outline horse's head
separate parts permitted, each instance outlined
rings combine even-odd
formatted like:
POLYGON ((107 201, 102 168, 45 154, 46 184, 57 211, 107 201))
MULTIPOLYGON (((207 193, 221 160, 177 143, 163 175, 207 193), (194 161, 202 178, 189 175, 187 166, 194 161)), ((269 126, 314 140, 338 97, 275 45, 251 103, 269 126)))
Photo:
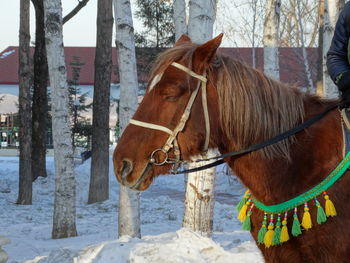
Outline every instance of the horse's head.
MULTIPOLYGON (((174 47, 161 54, 157 60, 152 71, 149 85, 146 93, 135 114, 123 133, 113 156, 114 170, 118 181, 124 185, 136 190, 144 190, 148 188, 155 176, 170 172, 173 160, 188 160, 191 156, 199 154, 207 147, 209 138, 208 125, 214 130, 215 124, 218 120, 219 113, 217 105, 217 95, 212 82, 215 78, 212 73, 207 79, 206 75, 209 69, 213 70, 211 64, 222 38, 222 34, 202 45, 193 44, 187 36, 182 36, 177 42, 174 47), (203 95, 201 90, 206 86, 207 98, 210 118, 204 118, 206 107, 202 100, 203 95)), ((211 139, 208 146, 214 146, 211 139)))

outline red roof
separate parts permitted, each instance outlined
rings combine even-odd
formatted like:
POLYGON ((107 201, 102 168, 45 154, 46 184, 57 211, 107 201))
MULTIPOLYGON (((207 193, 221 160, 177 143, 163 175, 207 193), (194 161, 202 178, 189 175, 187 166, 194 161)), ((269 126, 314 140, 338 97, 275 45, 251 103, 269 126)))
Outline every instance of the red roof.
MULTIPOLYGON (((301 49, 299 48, 280 48, 280 71, 281 81, 302 86, 307 86, 307 80, 303 63, 301 49)), ((82 85, 94 85, 94 69, 95 47, 65 47, 65 52, 66 62, 68 66, 68 80, 72 79, 72 70, 70 64, 73 60, 74 57, 79 57, 80 62, 85 63, 81 67, 79 83, 82 85)), ((18 47, 10 46, 0 53, 0 84, 18 84, 18 47)), ((243 61, 248 65, 252 65, 252 48, 220 48, 219 52, 227 56, 243 61)), ((315 83, 316 76, 317 48, 308 48, 307 51, 313 78, 315 83)), ((150 65, 146 63, 138 63, 139 82, 146 82, 150 65)), ((117 62, 117 53, 115 48, 113 48, 113 59, 112 83, 118 83, 119 81, 117 62)), ((263 70, 263 48, 256 48, 256 67, 263 70)), ((143 57, 143 55, 147 49, 137 49, 138 58, 143 57)), ((34 48, 31 48, 31 52, 34 53, 34 48)))

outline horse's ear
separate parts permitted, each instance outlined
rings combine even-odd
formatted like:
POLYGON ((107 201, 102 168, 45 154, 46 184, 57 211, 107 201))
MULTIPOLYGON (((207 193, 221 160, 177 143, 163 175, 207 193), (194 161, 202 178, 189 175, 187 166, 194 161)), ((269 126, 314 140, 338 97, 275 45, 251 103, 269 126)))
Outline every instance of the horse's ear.
POLYGON ((194 59, 193 63, 197 66, 202 66, 211 62, 215 54, 221 43, 223 37, 223 33, 221 33, 221 34, 196 48, 196 49, 194 53, 194 59))
POLYGON ((179 39, 178 39, 174 45, 174 46, 178 46, 182 45, 186 43, 192 43, 192 41, 190 37, 184 34, 182 35, 181 35, 179 39))
POLYGON ((184 34, 176 41, 176 42, 174 46, 178 46, 182 45, 186 43, 190 43, 192 42, 190 37, 184 34))

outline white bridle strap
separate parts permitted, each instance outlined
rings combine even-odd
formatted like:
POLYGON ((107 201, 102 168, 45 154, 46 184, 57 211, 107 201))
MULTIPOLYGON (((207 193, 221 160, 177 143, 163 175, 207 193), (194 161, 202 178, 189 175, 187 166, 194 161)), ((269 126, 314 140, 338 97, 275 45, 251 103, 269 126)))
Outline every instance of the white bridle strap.
MULTIPOLYGON (((202 102, 204 114, 206 133, 206 135, 204 147, 204 151, 207 151, 209 143, 210 131, 210 127, 208 109, 207 102, 206 85, 207 79, 205 73, 203 76, 198 74, 194 72, 188 68, 178 63, 174 62, 170 64, 175 67, 200 80, 197 85, 196 89, 192 92, 183 114, 182 115, 179 122, 173 131, 168 128, 163 126, 131 119, 129 123, 134 125, 152 129, 162 131, 170 135, 169 136, 165 144, 161 150, 166 153, 172 148, 175 147, 175 154, 178 160, 180 160, 180 154, 177 143, 176 138, 179 132, 183 130, 190 115, 193 104, 201 86, 202 89, 202 102)), ((162 73, 159 77, 155 78, 155 84, 151 81, 153 86, 159 81, 162 75, 162 73)))
POLYGON ((171 148, 172 144, 172 143, 175 139, 178 133, 182 131, 183 130, 188 119, 190 115, 192 106, 196 97, 197 96, 200 85, 199 82, 197 88, 193 91, 185 109, 178 124, 175 128, 172 135, 169 137, 163 149, 167 151, 171 148))
POLYGON ((194 77, 202 81, 203 82, 207 82, 207 78, 204 76, 198 74, 194 72, 188 68, 178 63, 174 62, 172 63, 171 64, 171 65, 187 73, 193 77, 194 77))
POLYGON ((210 129, 209 116, 207 103, 206 86, 207 80, 205 72, 204 75, 200 75, 194 72, 188 68, 178 63, 174 62, 171 65, 185 72, 193 77, 194 77, 202 81, 202 102, 204 114, 205 121, 206 135, 205 141, 204 145, 203 150, 206 151, 208 150, 210 133, 210 129))
POLYGON ((169 134, 170 135, 174 134, 173 133, 171 130, 163 126, 150 123, 148 123, 132 119, 129 122, 129 123, 146 128, 154 129, 155 130, 159 130, 169 134))
POLYGON ((153 78, 149 87, 148 93, 149 92, 156 86, 156 85, 161 79, 163 75, 163 72, 160 73, 154 76, 154 78, 153 78))
MULTIPOLYGON (((208 108, 207 102, 206 83, 207 82, 202 82, 202 88, 201 86, 202 94, 202 103, 204 115, 206 132, 205 142, 204 144, 203 151, 205 152, 207 151, 209 146, 210 128, 210 124, 208 108)), ((205 76, 206 76, 205 72, 204 75, 205 76)))

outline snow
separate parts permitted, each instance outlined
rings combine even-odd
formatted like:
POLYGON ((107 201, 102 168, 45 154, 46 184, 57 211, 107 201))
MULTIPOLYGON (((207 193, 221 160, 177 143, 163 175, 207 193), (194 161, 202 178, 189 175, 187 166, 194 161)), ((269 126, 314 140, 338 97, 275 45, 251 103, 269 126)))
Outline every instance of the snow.
POLYGON ((55 240, 51 240, 52 221, 54 194, 54 161, 52 157, 47 157, 48 177, 38 179, 33 185, 33 205, 25 206, 15 204, 18 193, 18 157, 0 157, 0 209, 2 216, 0 223, 0 235, 6 235, 12 242, 3 247, 9 256, 9 263, 22 262, 30 263, 101 262, 105 263, 116 262, 121 263, 132 262, 136 263, 179 262, 263 262, 261 255, 249 233, 241 230, 241 224, 236 218, 237 214, 234 207, 243 194, 244 190, 233 176, 227 176, 223 167, 218 168, 216 180, 216 198, 214 214, 214 230, 212 238, 204 237, 188 229, 181 228, 183 212, 184 186, 184 178, 180 175, 170 175, 158 177, 150 188, 141 194, 141 225, 142 239, 123 237, 117 240, 117 222, 119 186, 113 174, 112 161, 110 167, 110 200, 100 203, 87 205, 90 168, 90 160, 75 168, 77 184, 77 223, 78 237, 55 240))
POLYGON ((75 252, 63 249, 55 251, 47 258, 38 258, 26 263, 48 263, 53 258, 62 260, 65 257, 69 259, 73 259, 73 262, 92 262, 96 263, 115 262, 130 262, 137 263, 160 262, 196 263, 215 262, 219 263, 250 262, 259 262, 259 256, 257 251, 252 250, 247 247, 244 251, 234 252, 225 251, 222 247, 211 239, 205 238, 199 234, 187 229, 181 229, 175 232, 167 233, 156 236, 146 236, 140 240, 127 237, 120 238, 119 240, 106 242, 88 248, 79 252, 75 252))

